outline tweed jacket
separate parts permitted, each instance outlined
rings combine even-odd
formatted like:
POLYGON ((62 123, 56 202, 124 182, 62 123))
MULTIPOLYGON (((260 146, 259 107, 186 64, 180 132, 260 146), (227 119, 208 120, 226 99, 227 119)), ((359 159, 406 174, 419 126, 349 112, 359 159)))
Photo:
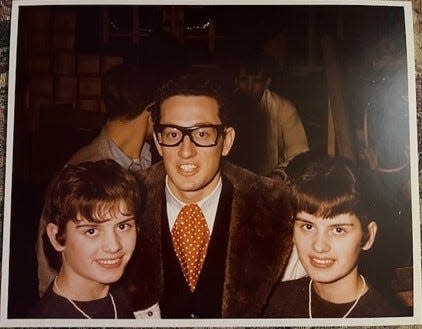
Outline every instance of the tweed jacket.
MULTIPOLYGON (((227 162, 222 162, 222 173, 233 186, 233 197, 230 222, 224 283, 223 288, 222 315, 227 318, 259 317, 274 284, 278 282, 286 266, 292 247, 292 230, 290 220, 290 211, 283 187, 278 180, 258 176, 244 169, 227 162)), ((161 220, 165 203, 164 190, 166 172, 161 162, 143 171, 137 173, 144 198, 142 215, 140 220, 139 247, 127 274, 129 279, 135 309, 143 309, 159 301, 163 291, 163 270, 161 238, 161 220)))
POLYGON ((68 163, 75 165, 87 161, 97 161, 105 159, 114 159, 110 149, 109 142, 109 138, 106 131, 106 127, 104 126, 98 136, 95 137, 91 142, 80 149, 74 154, 73 154, 68 163))

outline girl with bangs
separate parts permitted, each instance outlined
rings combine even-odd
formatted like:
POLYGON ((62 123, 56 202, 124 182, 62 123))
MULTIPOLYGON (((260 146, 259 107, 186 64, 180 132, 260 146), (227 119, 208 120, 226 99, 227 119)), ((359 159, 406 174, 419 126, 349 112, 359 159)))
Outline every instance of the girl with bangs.
POLYGON ((358 317, 388 317, 401 315, 399 311, 368 283, 358 269, 358 260, 361 252, 369 250, 374 243, 377 230, 377 225, 371 213, 374 208, 365 192, 356 170, 347 160, 339 158, 325 158, 308 162, 299 175, 291 179, 291 203, 294 215, 293 238, 299 258, 309 277, 282 282, 274 288, 264 311, 264 317, 289 318, 335 318, 358 317))
POLYGON ((32 318, 134 318, 127 296, 122 290, 109 287, 120 279, 135 249, 138 223, 137 218, 141 201, 137 182, 134 176, 112 160, 102 160, 95 162, 86 162, 75 166, 69 165, 60 170, 53 179, 47 191, 43 215, 48 220, 43 237, 44 247, 51 266, 55 267, 58 273, 39 302, 30 312, 32 318))

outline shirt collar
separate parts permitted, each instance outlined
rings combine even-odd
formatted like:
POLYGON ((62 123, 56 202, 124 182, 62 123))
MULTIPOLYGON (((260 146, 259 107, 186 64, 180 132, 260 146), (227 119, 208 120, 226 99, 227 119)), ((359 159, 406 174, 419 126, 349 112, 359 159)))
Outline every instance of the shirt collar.
MULTIPOLYGON (((222 181, 221 176, 215 189, 207 196, 201 200, 196 203, 201 209, 207 222, 207 224, 211 232, 214 224, 217 207, 220 196, 222 189, 222 181)), ((172 227, 177 215, 183 207, 188 204, 178 199, 172 192, 169 187, 168 182, 168 175, 166 175, 165 186, 165 193, 170 227, 172 227)))
MULTIPOLYGON (((219 197, 222 187, 222 181, 221 177, 220 177, 217 185, 213 191, 207 196, 201 200, 195 203, 201 208, 205 208, 211 203, 215 201, 216 195, 219 197)), ((166 200, 174 206, 181 209, 184 206, 188 204, 186 203, 185 203, 176 197, 170 189, 169 187, 168 180, 168 175, 166 175, 165 184, 165 186, 166 200)))
POLYGON ((109 136, 108 141, 112 157, 118 164, 124 168, 134 171, 145 169, 151 165, 151 156, 150 145, 145 142, 142 148, 140 158, 136 159, 132 159, 117 146, 109 136))

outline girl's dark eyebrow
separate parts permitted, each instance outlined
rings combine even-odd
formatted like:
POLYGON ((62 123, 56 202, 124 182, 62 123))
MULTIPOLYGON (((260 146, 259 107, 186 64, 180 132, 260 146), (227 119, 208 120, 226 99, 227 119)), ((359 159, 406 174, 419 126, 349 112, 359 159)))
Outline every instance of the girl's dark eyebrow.
POLYGON ((354 226, 354 224, 352 223, 334 223, 336 224, 332 224, 328 225, 331 227, 336 226, 354 226))
POLYGON ((94 227, 96 227, 101 223, 97 223, 93 222, 92 223, 80 224, 76 225, 76 228, 94 227))
MULTIPOLYGON (((95 227, 97 227, 99 226, 103 223, 110 221, 111 220, 104 220, 106 221, 96 222, 90 222, 76 225, 76 228, 95 227)), ((127 218, 121 221, 116 224, 117 225, 128 222, 129 221, 135 220, 135 216, 131 216, 130 218, 127 218)))
POLYGON ((121 221, 116 224, 117 225, 131 221, 134 221, 135 220, 135 216, 131 216, 130 218, 127 218, 121 221))
MULTIPOLYGON (((339 222, 341 223, 334 223, 329 225, 330 227, 339 226, 348 226, 350 227, 355 225, 352 223, 345 223, 339 222)), ((294 221, 299 221, 304 223, 315 224, 312 221, 296 217, 295 216, 294 221)))
POLYGON ((299 221, 313 224, 313 222, 308 220, 296 217, 294 219, 295 221, 299 221))

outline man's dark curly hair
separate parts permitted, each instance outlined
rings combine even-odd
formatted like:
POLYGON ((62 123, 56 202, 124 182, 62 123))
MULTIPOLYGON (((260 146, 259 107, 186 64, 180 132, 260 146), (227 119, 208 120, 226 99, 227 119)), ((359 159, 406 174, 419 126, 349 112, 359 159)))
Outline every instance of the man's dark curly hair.
POLYGON ((231 122, 231 116, 230 111, 231 107, 228 102, 228 98, 226 94, 228 88, 225 88, 225 83, 220 72, 216 71, 202 70, 200 71, 193 71, 170 80, 163 84, 156 94, 155 103, 154 107, 152 109, 152 117, 154 124, 159 123, 161 118, 161 104, 167 99, 173 96, 183 95, 184 96, 207 96, 216 100, 219 108, 219 116, 223 125, 230 126, 231 122))
POLYGON ((129 120, 134 118, 140 114, 145 110, 147 105, 153 101, 154 93, 158 85, 158 79, 151 69, 143 67, 142 68, 131 64, 121 64, 110 69, 102 76, 102 96, 104 101, 107 118, 110 120, 119 119, 129 120))

